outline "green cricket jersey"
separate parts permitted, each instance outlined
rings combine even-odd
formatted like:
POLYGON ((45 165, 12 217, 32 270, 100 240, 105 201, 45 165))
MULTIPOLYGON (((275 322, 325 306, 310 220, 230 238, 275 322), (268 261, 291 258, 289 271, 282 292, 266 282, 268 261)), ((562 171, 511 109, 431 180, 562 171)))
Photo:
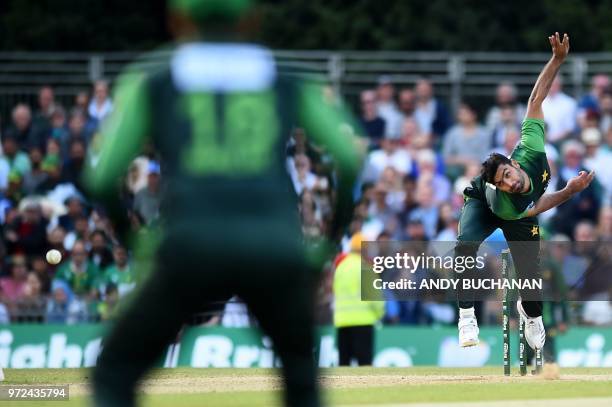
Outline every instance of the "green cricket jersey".
POLYGON ((510 158, 515 159, 530 178, 531 189, 525 193, 508 193, 498 190, 494 185, 487 183, 479 176, 475 177, 471 182, 471 186, 464 191, 466 196, 484 200, 495 215, 505 220, 514 220, 524 218, 527 212, 544 193, 550 180, 550 169, 547 159, 544 146, 545 141, 544 130, 544 120, 526 118, 522 125, 520 141, 511 154, 510 158))
POLYGON ((144 69, 142 63, 123 74, 116 85, 115 110, 103 129, 103 145, 96 163, 86 174, 87 185, 95 193, 108 199, 117 199, 113 192, 117 182, 148 138, 162 156, 162 178, 166 187, 161 212, 166 232, 187 244, 196 243, 204 248, 217 250, 239 247, 256 251, 267 249, 294 251, 300 246, 301 230, 297 214, 297 203, 286 169, 285 145, 293 127, 301 124, 313 141, 324 146, 335 157, 342 182, 339 201, 350 201, 351 187, 359 167, 359 154, 350 130, 345 132, 347 122, 354 129, 354 121, 348 113, 326 101, 321 87, 280 73, 270 52, 264 48, 246 44, 221 44, 187 43, 170 52, 169 59, 163 63, 149 64, 154 69, 144 69))

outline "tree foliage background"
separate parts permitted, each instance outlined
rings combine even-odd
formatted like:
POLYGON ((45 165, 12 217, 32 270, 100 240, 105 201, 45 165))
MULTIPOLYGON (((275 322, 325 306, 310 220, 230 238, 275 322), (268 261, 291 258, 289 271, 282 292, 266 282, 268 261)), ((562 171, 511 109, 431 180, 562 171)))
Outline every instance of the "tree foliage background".
MULTIPOLYGON (((543 51, 546 46, 546 34, 555 31, 568 31, 572 38, 572 48, 577 52, 612 51, 612 0, 518 0, 508 1, 462 0, 260 0, 253 12, 259 25, 251 38, 278 49, 426 50, 483 51, 543 51)), ((165 0, 0 0, 0 50, 98 51, 103 50, 145 50, 169 39, 165 24, 165 0)))

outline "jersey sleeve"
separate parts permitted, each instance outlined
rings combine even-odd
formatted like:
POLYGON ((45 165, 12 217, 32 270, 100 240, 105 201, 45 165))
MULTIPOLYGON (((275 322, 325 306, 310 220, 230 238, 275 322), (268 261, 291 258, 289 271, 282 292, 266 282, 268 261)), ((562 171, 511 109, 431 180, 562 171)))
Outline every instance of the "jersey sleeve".
POLYGON ((139 152, 143 144, 149 128, 149 102, 146 85, 146 78, 144 73, 135 71, 124 74, 118 79, 114 98, 115 106, 112 114, 104 123, 101 129, 101 145, 95 154, 97 158, 89 157, 89 163, 85 172, 85 182, 89 190, 95 194, 104 194, 113 190, 116 185, 117 179, 125 173, 131 161, 139 152))
POLYGON ((545 152, 545 122, 540 119, 527 118, 522 123, 520 144, 527 150, 535 152, 545 152))
POLYGON ((499 190, 493 185, 487 183, 485 194, 487 204, 492 212, 498 217, 505 220, 517 220, 526 217, 529 207, 525 208, 516 208, 508 194, 499 190))

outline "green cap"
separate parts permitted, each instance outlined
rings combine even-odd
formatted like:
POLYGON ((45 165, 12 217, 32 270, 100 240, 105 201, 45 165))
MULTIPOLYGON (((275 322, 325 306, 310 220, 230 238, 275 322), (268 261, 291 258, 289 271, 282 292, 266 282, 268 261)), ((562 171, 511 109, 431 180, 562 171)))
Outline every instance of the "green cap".
POLYGON ((192 18, 195 22, 200 23, 208 20, 217 19, 232 20, 237 18, 245 12, 252 4, 254 0, 169 0, 168 6, 170 10, 182 13, 192 18))

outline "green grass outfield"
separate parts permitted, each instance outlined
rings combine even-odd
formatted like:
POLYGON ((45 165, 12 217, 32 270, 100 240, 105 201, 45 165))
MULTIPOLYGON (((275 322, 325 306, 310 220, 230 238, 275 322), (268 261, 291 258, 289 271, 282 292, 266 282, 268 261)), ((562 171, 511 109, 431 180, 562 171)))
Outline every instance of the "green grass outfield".
MULTIPOLYGON (((558 380, 549 380, 539 377, 520 377, 516 368, 511 377, 503 377, 502 367, 463 368, 414 367, 410 368, 343 368, 325 369, 321 371, 325 399, 328 404, 341 406, 378 405, 396 406, 413 403, 440 403, 444 405, 460 402, 491 406, 516 405, 512 400, 532 400, 538 406, 550 405, 550 400, 571 399, 573 405, 587 406, 592 405, 612 405, 612 368, 584 368, 562 369, 558 380)), ((178 407, 197 406, 272 406, 280 404, 280 383, 274 371, 269 369, 204 369, 179 368, 156 370, 147 381, 141 399, 141 406, 174 406, 178 407)), ((70 384, 71 397, 69 402, 14 402, 0 401, 1 406, 89 406, 89 391, 87 384, 90 371, 86 369, 5 369, 6 380, 1 385, 22 384, 70 384)))

